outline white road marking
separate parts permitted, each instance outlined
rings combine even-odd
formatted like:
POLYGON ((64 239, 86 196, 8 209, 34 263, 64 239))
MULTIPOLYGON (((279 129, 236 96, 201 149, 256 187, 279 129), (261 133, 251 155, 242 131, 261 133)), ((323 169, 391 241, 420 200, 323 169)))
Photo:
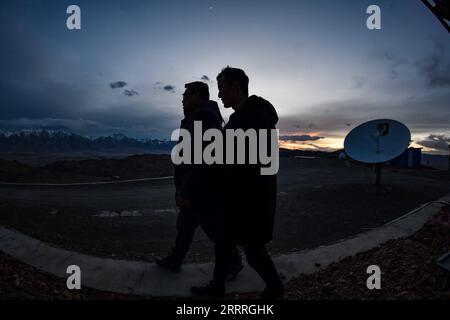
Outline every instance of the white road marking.
POLYGON ((171 179, 174 177, 172 176, 168 176, 164 177, 149 178, 135 179, 130 180, 112 181, 97 182, 81 183, 59 184, 50 184, 28 183, 16 183, 4 182, 0 182, 0 185, 13 186, 73 186, 94 185, 116 184, 124 183, 137 182, 151 181, 158 180, 166 180, 171 179))
POLYGON ((129 211, 131 210, 124 210, 119 213, 115 211, 111 211, 103 210, 98 214, 94 215, 94 217, 110 218, 123 217, 139 217, 143 215, 136 210, 129 211))

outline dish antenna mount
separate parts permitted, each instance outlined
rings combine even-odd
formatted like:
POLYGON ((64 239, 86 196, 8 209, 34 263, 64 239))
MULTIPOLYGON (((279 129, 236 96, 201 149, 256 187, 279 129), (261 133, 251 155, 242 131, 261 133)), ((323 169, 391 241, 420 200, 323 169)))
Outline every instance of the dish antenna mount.
POLYGON ((367 122, 360 125, 353 129, 346 137, 344 143, 344 148, 347 155, 354 160, 361 162, 375 165, 376 181, 377 190, 380 191, 381 179, 381 164, 391 160, 401 155, 409 146, 411 139, 411 135, 409 129, 403 124, 395 120, 387 119, 380 119, 367 122))

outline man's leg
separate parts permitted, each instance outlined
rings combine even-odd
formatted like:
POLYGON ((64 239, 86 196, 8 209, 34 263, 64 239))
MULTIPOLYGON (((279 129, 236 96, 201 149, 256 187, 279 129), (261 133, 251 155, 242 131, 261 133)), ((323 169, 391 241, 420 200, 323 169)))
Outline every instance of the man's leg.
POLYGON ((215 241, 215 262, 213 274, 213 280, 209 282, 206 286, 200 286, 192 287, 191 290, 194 294, 201 296, 218 297, 222 297, 225 292, 225 283, 227 279, 227 276, 229 269, 230 262, 233 258, 233 250, 235 249, 234 245, 228 242, 224 241, 215 241))
POLYGON ((172 253, 182 261, 186 255, 190 248, 194 235, 196 229, 199 225, 197 218, 191 208, 180 208, 180 212, 177 221, 177 234, 175 242, 175 247, 172 249, 172 253))
POLYGON ((175 243, 175 246, 171 250, 169 254, 166 258, 155 260, 161 266, 174 271, 178 271, 189 249, 193 239, 195 231, 199 224, 197 219, 192 209, 188 208, 180 208, 180 209, 176 224, 177 232, 175 243))
POLYGON ((242 258, 240 253, 236 246, 233 246, 228 249, 232 251, 229 253, 229 257, 227 263, 227 267, 226 274, 227 272, 226 281, 230 281, 235 279, 237 275, 243 268, 242 258))
POLYGON ((237 249, 233 244, 226 242, 215 242, 215 263, 213 275, 213 282, 220 284, 224 284, 231 272, 233 268, 237 267, 238 264, 242 266, 241 258, 237 249))
POLYGON ((266 248, 264 244, 248 244, 243 246, 246 254, 248 263, 260 276, 266 284, 266 288, 263 293, 263 298, 274 299, 282 297, 284 292, 284 286, 275 267, 271 258, 268 253, 266 248))

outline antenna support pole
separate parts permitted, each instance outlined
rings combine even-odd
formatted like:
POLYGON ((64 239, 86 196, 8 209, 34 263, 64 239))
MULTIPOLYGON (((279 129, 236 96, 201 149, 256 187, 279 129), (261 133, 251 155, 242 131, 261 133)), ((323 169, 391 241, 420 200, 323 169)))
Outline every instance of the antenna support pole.
POLYGON ((377 188, 377 192, 381 191, 380 190, 381 184, 381 165, 382 164, 379 163, 375 164, 375 171, 376 179, 375 184, 377 188))

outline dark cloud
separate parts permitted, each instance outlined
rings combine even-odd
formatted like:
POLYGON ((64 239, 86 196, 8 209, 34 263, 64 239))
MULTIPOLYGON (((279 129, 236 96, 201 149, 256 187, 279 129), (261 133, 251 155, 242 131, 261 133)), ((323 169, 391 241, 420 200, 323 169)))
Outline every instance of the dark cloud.
POLYGON ((321 132, 342 134, 348 131, 347 123, 362 123, 372 119, 380 118, 380 107, 366 100, 356 100, 346 100, 314 105, 309 108, 301 108, 304 110, 299 114, 293 114, 280 116, 279 126, 280 130, 289 132, 293 126, 303 132, 319 131, 321 132))
POLYGON ((376 54, 376 57, 382 62, 383 62, 388 69, 390 76, 391 79, 393 80, 398 78, 399 73, 398 69, 402 66, 406 66, 410 63, 407 60, 391 53, 387 52, 383 52, 383 53, 376 54))
MULTIPOLYGON (((59 128, 85 135, 97 135, 121 132, 134 137, 170 138, 170 133, 179 126, 179 114, 169 108, 161 110, 153 106, 151 102, 132 99, 111 99, 108 90, 114 89, 126 95, 122 88, 124 80, 105 84, 103 78, 107 72, 99 73, 85 61, 74 65, 73 55, 56 41, 49 41, 34 27, 7 17, 0 20, 0 43, 7 44, 7 49, 0 51, 0 68, 2 75, 0 79, 0 128, 12 131, 23 129, 50 128, 59 128)), ((134 96, 140 93, 130 87, 128 93, 134 96)))
POLYGON ((421 146, 434 149, 438 151, 442 151, 447 152, 450 144, 450 136, 448 136, 441 134, 431 134, 426 138, 415 142, 421 146))
POLYGON ((140 95, 139 94, 137 91, 133 90, 124 90, 124 95, 131 97, 136 95, 140 95))
MULTIPOLYGON (((423 57, 414 61, 410 61, 404 58, 388 52, 385 52, 375 55, 387 68, 392 80, 397 79, 400 75, 400 68, 409 68, 417 72, 422 78, 428 87, 446 87, 450 86, 450 55, 448 52, 448 47, 440 40, 434 40, 432 47, 431 45, 432 52, 427 55, 423 55, 423 57)), ((359 88, 364 84, 358 79, 353 79, 356 81, 353 87, 355 89, 359 88)))
POLYGON ((300 122, 298 123, 293 125, 294 128, 302 130, 311 130, 318 126, 316 124, 312 122, 308 122, 307 124, 304 124, 300 122))
POLYGON ((337 150, 334 148, 322 146, 310 143, 311 144, 306 144, 311 147, 313 147, 315 150, 320 151, 332 152, 337 150))
POLYGON ((127 83, 123 81, 118 81, 116 82, 110 83, 110 87, 113 89, 126 87, 127 83))
POLYGON ((162 82, 156 82, 154 86, 155 89, 160 90, 166 91, 168 92, 175 93, 176 91, 176 87, 173 85, 169 85, 171 84, 166 85, 162 82))
POLYGON ((319 131, 326 136, 333 135, 344 135, 348 133, 352 127, 370 120, 382 118, 391 118, 402 122, 411 130, 412 134, 428 134, 433 131, 444 132, 448 131, 450 127, 450 110, 448 101, 450 101, 450 91, 445 92, 434 92, 420 97, 414 96, 390 103, 382 102, 369 98, 351 99, 313 105, 309 107, 298 108, 303 110, 296 114, 284 114, 280 116, 279 129, 283 132, 291 132, 294 127, 303 132, 312 132, 307 130, 307 123, 313 123, 313 131, 319 131))
POLYGON ((163 90, 168 91, 174 93, 176 88, 175 86, 171 85, 165 85, 163 88, 163 90))
MULTIPOLYGON (((44 128, 61 128, 85 135, 108 134, 118 132, 123 132, 130 136, 136 136, 160 138, 169 138, 172 130, 178 126, 179 115, 169 109, 161 110, 153 110, 151 103, 134 99, 129 99, 129 105, 120 100, 111 100, 107 92, 113 88, 108 84, 107 88, 96 72, 91 73, 91 79, 81 69, 79 64, 73 63, 70 57, 61 53, 61 49, 56 48, 32 28, 26 28, 22 25, 14 25, 1 20, 0 25, 5 24, 0 30, 0 42, 8 44, 8 50, 0 50, 0 69, 2 73, 0 80, 0 128, 12 131, 23 129, 44 128)), ((129 89, 130 93, 135 95, 137 91, 129 89)))
POLYGON ((209 82, 210 82, 210 78, 206 75, 204 75, 201 77, 201 81, 202 80, 209 82))
POLYGON ((324 138, 325 137, 306 135, 288 135, 286 136, 281 136, 280 135, 279 140, 286 141, 293 141, 297 142, 302 141, 316 141, 324 138))
POLYGON ((2 75, 0 79, 0 103, 1 107, 0 118, 4 119, 21 117, 25 116, 32 117, 46 116, 50 114, 59 117, 76 110, 76 107, 84 104, 88 95, 85 89, 80 85, 70 83, 68 76, 61 75, 62 81, 58 81, 55 75, 61 70, 69 70, 73 67, 57 53, 61 51, 56 49, 50 44, 46 43, 34 29, 12 18, 0 19, 0 42, 5 45, 5 50, 0 50, 0 68, 2 75))
POLYGON ((429 87, 446 87, 450 86, 450 64, 449 53, 446 52, 446 48, 440 41, 434 41, 434 53, 427 57, 419 60, 415 62, 415 66, 416 66, 420 74, 424 77, 426 82, 429 87))

